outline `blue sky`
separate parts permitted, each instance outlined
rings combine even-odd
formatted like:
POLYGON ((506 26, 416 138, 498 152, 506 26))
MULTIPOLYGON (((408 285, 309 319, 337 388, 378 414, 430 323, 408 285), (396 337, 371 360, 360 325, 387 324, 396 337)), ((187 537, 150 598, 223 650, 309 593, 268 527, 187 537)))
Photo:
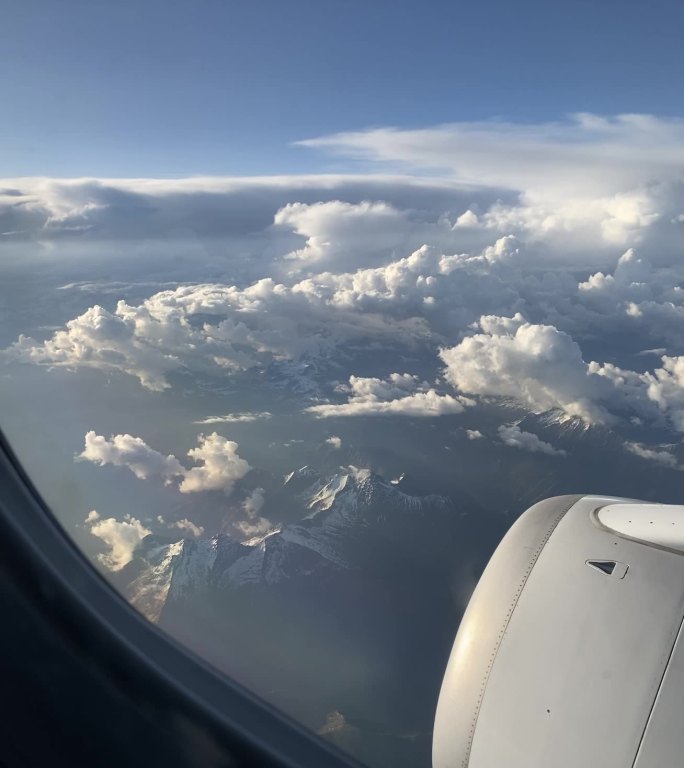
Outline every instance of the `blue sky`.
POLYGON ((673 2, 551 2, 547 0, 456 2, 401 0, 316 0, 232 2, 228 0, 67 1, 27 0, 5 6, 0 37, 0 104, 0 175, 101 176, 169 176, 191 174, 266 174, 345 170, 344 162, 315 149, 290 146, 296 140, 374 126, 412 127, 491 118, 533 122, 560 118, 571 112, 681 114, 677 91, 684 72, 679 36, 684 20, 684 5, 673 2))

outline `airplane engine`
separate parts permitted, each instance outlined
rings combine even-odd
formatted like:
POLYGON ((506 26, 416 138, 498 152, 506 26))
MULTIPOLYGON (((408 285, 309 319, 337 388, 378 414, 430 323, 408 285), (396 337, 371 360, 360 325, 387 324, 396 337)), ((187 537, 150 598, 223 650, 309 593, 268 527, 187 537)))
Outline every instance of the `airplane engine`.
POLYGON ((518 519, 497 548, 472 595, 451 652, 438 703, 433 740, 433 768, 680 768, 684 763, 684 640, 681 632, 684 615, 684 506, 664 505, 603 496, 561 496, 537 503, 518 519))

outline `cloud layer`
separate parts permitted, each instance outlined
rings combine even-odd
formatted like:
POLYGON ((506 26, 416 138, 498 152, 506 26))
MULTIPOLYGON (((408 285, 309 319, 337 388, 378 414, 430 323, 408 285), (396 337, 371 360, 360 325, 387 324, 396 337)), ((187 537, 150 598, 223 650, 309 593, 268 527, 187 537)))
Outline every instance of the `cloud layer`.
POLYGON ((570 189, 596 191, 611 193, 657 179, 680 180, 684 166, 684 120, 625 113, 610 118, 581 112, 562 121, 531 124, 501 121, 465 122, 412 130, 386 128, 344 133, 302 141, 301 145, 332 150, 341 155, 353 155, 384 163, 398 163, 418 169, 430 168, 450 171, 454 177, 466 183, 522 189, 528 186, 549 192, 560 187, 566 194, 570 189))
MULTIPOLYGON (((684 432, 684 269, 680 247, 684 216, 684 121, 640 115, 578 115, 556 122, 530 125, 501 122, 467 123, 408 131, 384 128, 314 139, 305 144, 366 161, 366 174, 248 179, 120 180, 8 179, 0 196, 1 254, 24 238, 43 245, 125 238, 188 244, 183 231, 207 244, 221 241, 222 267, 212 258, 192 265, 193 284, 170 280, 163 290, 139 291, 134 299, 94 303, 54 332, 19 337, 6 356, 25 363, 132 376, 149 392, 160 392, 205 376, 230 379, 243 373, 296 382, 305 412, 317 417, 376 415, 434 416, 459 413, 475 398, 510 398, 537 412, 554 408, 596 424, 638 419, 684 432), (375 351, 396 361, 380 370, 366 364, 375 351)), ((209 446, 191 471, 141 444, 105 445, 111 464, 131 454, 128 466, 179 483, 184 491, 220 483, 209 446)), ((198 419, 199 424, 245 422, 268 417, 267 412, 237 412, 198 419)), ((118 287, 92 283, 64 285, 65 294, 94 290, 115 297, 118 287)))

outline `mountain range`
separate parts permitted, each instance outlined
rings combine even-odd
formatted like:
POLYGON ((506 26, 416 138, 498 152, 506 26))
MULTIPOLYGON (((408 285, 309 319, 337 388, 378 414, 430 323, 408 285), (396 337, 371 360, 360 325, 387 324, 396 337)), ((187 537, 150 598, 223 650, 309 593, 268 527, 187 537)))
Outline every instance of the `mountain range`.
POLYGON ((390 482, 368 469, 345 467, 323 476, 307 465, 287 475, 274 497, 285 506, 299 506, 299 521, 279 524, 264 535, 241 542, 225 533, 210 537, 170 540, 153 534, 144 539, 131 562, 116 576, 130 601, 143 613, 241 683, 342 746, 349 737, 368 763, 420 764, 428 756, 434 701, 463 605, 452 585, 462 582, 464 562, 471 571, 470 582, 481 565, 472 555, 473 511, 460 507, 458 501, 442 495, 412 495, 401 490, 401 481, 390 482))
MULTIPOLYGON (((267 505, 262 512, 274 524, 265 534, 242 541, 227 533, 199 538, 146 536, 130 563, 116 574, 117 584, 141 612, 234 679, 372 766, 429 766, 432 719, 443 672, 463 609, 491 552, 517 515, 540 498, 571 492, 603 493, 677 501, 683 475, 676 469, 630 452, 630 426, 591 425, 553 411, 536 415, 501 403, 489 415, 484 407, 478 414, 482 431, 474 441, 440 421, 415 450, 412 470, 385 478, 377 472, 355 466, 333 467, 325 460, 293 470, 278 480, 261 475, 253 480, 266 488, 267 505), (534 453, 505 445, 498 436, 502 417, 557 449, 555 453, 534 453), (424 493, 432 485, 442 493, 424 493)), ((386 449, 375 460, 391 463, 392 423, 382 422, 377 438, 386 449)), ((678 462, 678 448, 669 447, 678 462)), ((653 432, 654 444, 663 437, 653 432)), ((363 458, 373 465, 373 454, 363 458)))

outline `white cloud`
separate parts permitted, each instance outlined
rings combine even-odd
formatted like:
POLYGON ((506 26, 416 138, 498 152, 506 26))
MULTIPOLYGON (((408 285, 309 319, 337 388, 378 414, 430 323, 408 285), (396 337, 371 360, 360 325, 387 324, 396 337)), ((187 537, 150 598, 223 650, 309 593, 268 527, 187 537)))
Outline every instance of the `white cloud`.
POLYGON ((668 267, 655 267, 650 260, 631 247, 619 258, 615 269, 590 273, 586 279, 579 282, 577 293, 558 297, 558 309, 555 320, 565 324, 566 328, 591 338, 608 337, 612 334, 663 344, 677 348, 684 331, 684 290, 680 286, 684 276, 680 260, 668 267))
POLYGON ((629 441, 625 443, 625 447, 628 451, 641 458, 658 463, 666 467, 673 469, 682 469, 678 464, 676 457, 668 451, 651 448, 637 442, 629 441))
POLYGON ((420 392, 390 401, 372 401, 354 400, 344 404, 323 404, 309 407, 305 410, 319 418, 361 416, 386 416, 395 415, 419 417, 431 417, 449 414, 456 414, 464 411, 464 399, 447 395, 439 395, 432 389, 426 392, 420 392))
POLYGON ((146 313, 144 334, 140 332, 130 308, 120 301, 114 314, 96 305, 66 324, 66 329, 58 331, 41 345, 24 336, 20 336, 14 347, 15 354, 21 359, 38 364, 75 368, 93 368, 105 371, 118 371, 137 377, 145 388, 157 391, 167 388, 166 374, 179 367, 179 361, 173 354, 163 351, 155 344, 155 340, 167 336, 171 319, 168 315, 162 318, 146 313))
POLYGON ((200 425, 206 425, 228 423, 242 423, 268 419, 272 417, 272 413, 265 411, 260 412, 246 412, 230 413, 218 416, 210 416, 193 423, 200 425))
MULTIPOLYGON (((621 256, 614 271, 592 272, 581 282, 568 270, 537 271, 525 265, 526 246, 519 238, 506 235, 473 253, 444 253, 427 245, 384 266, 339 273, 324 272, 286 285, 267 278, 242 288, 221 284, 185 285, 156 293, 137 306, 119 302, 114 314, 95 306, 42 343, 21 337, 11 352, 20 359, 49 366, 92 367, 135 375, 147 389, 159 390, 169 386, 169 377, 176 369, 198 374, 280 366, 284 376, 292 365, 292 382, 320 375, 322 364, 339 364, 339 352, 360 344, 402 354, 410 350, 431 356, 441 342, 447 380, 461 393, 514 398, 536 411, 558 408, 592 422, 613 421, 620 411, 632 410, 639 418, 668 420, 677 430, 684 431, 684 379, 679 356, 663 356, 661 367, 641 374, 610 363, 584 362, 579 343, 614 336, 634 341, 633 355, 641 351, 644 339, 676 350, 684 332, 684 296, 681 267, 657 267, 631 249, 621 256), (456 346, 446 346, 447 340, 465 336, 456 346)), ((420 381, 402 389, 396 374, 385 380, 354 377, 347 403, 314 403, 308 412, 319 417, 386 414, 431 415, 460 412, 467 401, 420 381)), ((266 413, 247 412, 206 417, 204 424, 267 418, 266 413)), ((168 478, 178 467, 166 468, 168 478)), ((164 465, 168 457, 155 457, 164 465)))
POLYGON ((661 359, 662 367, 641 375, 637 381, 646 387, 646 397, 658 407, 661 412, 667 416, 678 432, 684 432, 684 356, 663 356, 661 359))
POLYGON ((325 273, 301 281, 292 289, 331 307, 352 309, 358 313, 365 312, 387 313, 395 317, 423 317, 438 330, 441 323, 462 323, 474 316, 471 307, 508 305, 519 299, 519 295, 508 285, 511 276, 505 271, 519 253, 519 244, 515 237, 506 236, 496 240, 494 244, 472 255, 468 253, 446 254, 433 246, 423 245, 408 256, 393 261, 383 266, 335 274, 325 273))
POLYGON ((254 519, 262 509, 265 502, 265 492, 263 488, 255 488, 252 492, 245 500, 243 504, 244 509, 250 519, 254 519))
MULTIPOLYGON (((186 243, 231 242, 212 262, 239 261, 252 277, 300 268, 350 269, 387 263, 393 250, 406 253, 427 242, 446 252, 471 251, 486 234, 516 235, 540 246, 536 251, 541 260, 569 256, 595 266, 597 252, 638 243, 656 243, 659 259, 678 255, 684 206, 684 120, 632 114, 612 116, 578 114, 556 122, 512 123, 500 120, 458 123, 405 131, 387 127, 309 139, 300 143, 368 161, 366 174, 234 178, 200 177, 181 179, 4 179, 0 193, 0 240, 14 245, 19 239, 46 244, 101 243, 111 239, 154 242, 182 238, 186 243)), ((197 279, 196 262, 185 265, 186 279, 197 279)))
POLYGON ((250 538, 262 535, 273 529, 274 525, 269 519, 260 516, 260 512, 264 505, 265 501, 265 492, 263 488, 255 488, 243 503, 243 509, 246 515, 246 519, 237 522, 234 527, 246 538, 250 538))
POLYGON ((593 274, 585 281, 579 283, 579 290, 587 295, 597 296, 601 300, 605 300, 607 296, 617 295, 621 300, 650 298, 652 294, 651 281, 653 277, 653 269, 649 261, 639 256, 635 250, 630 248, 619 258, 614 273, 606 275, 601 271, 593 274))
POLYGON ((305 410, 318 418, 382 415, 399 415, 419 417, 429 417, 462 412, 468 403, 467 399, 456 397, 448 394, 440 395, 426 382, 420 382, 418 378, 409 374, 392 373, 387 380, 350 376, 348 390, 350 394, 348 402, 341 404, 321 404, 309 407, 305 410))
POLYGON ((168 485, 175 480, 180 480, 179 489, 181 493, 221 490, 228 494, 232 492, 235 483, 247 474, 252 467, 237 454, 238 444, 215 433, 198 436, 198 447, 188 450, 188 456, 200 465, 189 469, 185 468, 174 455, 165 456, 150 447, 140 438, 126 434, 113 436, 108 439, 89 430, 85 438, 85 450, 76 457, 100 465, 126 466, 140 479, 159 477, 168 485))
POLYGON ((446 365, 445 378, 458 390, 466 394, 514 399, 537 412, 558 409, 571 416, 578 416, 589 423, 612 422, 629 413, 641 419, 657 422, 666 419, 678 432, 684 432, 684 356, 662 356, 660 367, 652 371, 640 372, 622 368, 611 363, 584 362, 578 344, 567 334, 552 326, 528 323, 521 314, 511 317, 483 316, 476 327, 480 332, 465 338, 456 347, 441 349, 440 356, 446 365))
MULTIPOLYGON (((397 349, 431 347, 441 338, 453 338, 481 315, 501 316, 503 308, 528 308, 532 314, 550 315, 552 319, 582 333, 595 333, 594 325, 626 331, 638 324, 642 332, 669 333, 672 338, 683 327, 684 315, 678 303, 684 301, 676 292, 677 275, 661 270, 647 273, 652 299, 633 287, 638 283, 626 276, 647 263, 643 259, 622 257, 614 276, 594 272, 578 289, 576 278, 565 272, 529 273, 521 259, 525 248, 518 238, 506 235, 474 253, 445 253, 427 246, 384 266, 339 273, 323 272, 287 285, 266 277, 244 288, 221 284, 186 285, 156 293, 135 307, 120 300, 113 314, 96 305, 42 343, 22 336, 10 352, 20 360, 48 366, 87 367, 136 376, 147 389, 161 390, 170 386, 169 376, 176 370, 207 374, 265 368, 272 363, 333 359, 340 348, 359 341, 397 349), (630 292, 611 290, 610 297, 596 295, 601 286, 625 283, 630 292), (640 297, 645 300, 633 307, 628 302, 640 297)), ((208 416, 203 423, 224 423, 256 417, 253 413, 208 416)))
POLYGON ((94 510, 87 515, 85 522, 89 527, 92 534, 103 541, 109 550, 97 557, 108 570, 117 571, 124 567, 131 559, 134 551, 143 539, 152 532, 139 520, 128 514, 121 522, 112 517, 104 519, 94 510))
POLYGON ((77 458, 95 463, 101 466, 110 465, 127 467, 140 479, 158 477, 168 484, 178 477, 184 475, 185 470, 175 456, 171 455, 165 456, 151 448, 140 438, 125 434, 116 435, 109 439, 99 435, 91 430, 85 436, 85 448, 77 458))
POLYGON ((251 468, 248 462, 243 459, 237 454, 238 444, 216 433, 206 436, 199 436, 199 446, 188 451, 188 456, 201 465, 187 470, 178 490, 184 493, 211 490, 221 490, 228 494, 232 492, 235 483, 246 475, 251 468))
MULTIPOLYGON (((380 165, 383 169, 394 168, 436 172, 455 181, 520 192, 519 202, 494 204, 477 217, 479 225, 528 233, 535 238, 557 240, 572 231, 574 244, 566 244, 566 250, 572 250, 576 244, 626 244, 629 239, 640 239, 648 230, 668 227, 679 220, 680 181, 684 176, 684 119, 628 114, 606 117, 579 113, 563 121, 524 124, 503 121, 467 122, 410 130, 381 128, 309 139, 300 143, 380 165)), ((465 223, 474 224, 472 216, 465 223)))
POLYGON ((473 440, 483 439, 484 435, 478 430, 466 429, 466 434, 468 439, 472 441, 473 440))
POLYGON ((530 452, 540 452, 549 455, 563 456, 567 455, 565 451, 561 449, 557 449, 547 442, 542 440, 536 435, 530 432, 522 431, 518 425, 515 424, 511 425, 501 425, 498 429, 498 433, 501 440, 505 445, 530 452))
POLYGON ((592 193, 614 194, 628 187, 636 187, 650 182, 653 178, 679 180, 684 170, 684 120, 632 114, 604 117, 587 114, 576 114, 564 121, 530 124, 500 121, 457 123, 429 128, 406 130, 383 128, 339 134, 299 142, 306 146, 317 147, 388 163, 402 163, 413 168, 439 170, 462 182, 523 190, 531 189, 549 194, 592 193))
POLYGON ((333 436, 328 437, 325 441, 327 444, 331 446, 335 449, 341 449, 342 445, 342 439, 338 436, 333 436))
POLYGON ((472 210, 468 209, 457 218, 453 226, 455 228, 474 228, 479 226, 480 222, 478 216, 472 210))
MULTIPOLYGON (((375 341, 410 346, 427 337, 428 331, 425 321, 413 315, 405 318, 386 318, 372 311, 362 312, 314 289, 314 283, 308 280, 289 287, 266 277, 241 290, 233 285, 211 284, 183 286, 155 294, 136 307, 120 300, 113 314, 96 305, 43 343, 21 336, 11 349, 16 358, 25 362, 76 369, 83 367, 120 372, 137 377, 145 388, 158 391, 169 387, 168 373, 183 368, 198 372, 237 371, 266 366, 273 361, 296 360, 304 356, 319 357, 332 354, 341 344, 370 337, 375 341)), ((323 275, 320 284, 322 288, 327 278, 323 275)))
POLYGON ((530 324, 518 313, 512 317, 483 316, 478 323, 482 332, 466 338, 454 347, 442 349, 440 355, 446 366, 445 377, 456 389, 467 394, 513 398, 539 411, 560 408, 568 414, 580 416, 589 421, 604 421, 610 417, 599 401, 607 382, 590 373, 587 365, 582 359, 581 350, 571 337, 552 326, 530 324))
POLYGON ((359 205, 365 200, 386 200, 389 205, 431 207, 441 201, 445 208, 454 197, 463 201, 484 196, 469 190, 456 190, 442 180, 392 175, 334 175, 318 174, 274 177, 194 177, 174 179, 38 178, 3 179, 0 191, 0 232, 6 242, 28 239, 45 243, 67 239, 94 242, 110 239, 215 238, 236 237, 270 230, 276 211, 298 201, 308 204, 340 200, 359 205))
POLYGON ((248 540, 249 539, 262 536, 274 528, 273 523, 269 520, 258 516, 254 521, 246 520, 240 521, 235 524, 235 527, 244 538, 248 540))
MULTIPOLYGON (((289 378, 310 397, 321 397, 316 384, 363 369, 349 358, 378 349, 424 362, 441 346, 449 382, 462 393, 514 398, 534 410, 558 408, 591 421, 613 421, 624 413, 667 422, 684 431, 681 359, 672 353, 647 372, 630 371, 629 357, 647 347, 678 352, 684 332, 684 276, 680 248, 684 199, 679 142, 683 122, 631 116, 605 119, 585 116, 545 125, 465 124, 412 132, 379 130, 317 143, 424 169, 438 159, 441 179, 381 175, 252 179, 119 180, 7 180, 8 193, 0 193, 0 225, 15 232, 25 225, 36 240, 55 242, 61 237, 164 237, 185 226, 203 237, 249 235, 251 245, 232 249, 248 271, 196 262, 191 275, 237 274, 235 281, 180 285, 172 280, 158 291, 145 264, 148 295, 125 280, 105 287, 99 277, 87 283, 88 290, 127 296, 128 300, 82 312, 85 284, 64 289, 79 294, 77 316, 46 339, 21 337, 9 353, 20 361, 74 370, 89 368, 136 377, 147 390, 158 391, 208 377, 237 376, 242 371, 289 378), (589 351, 604 362, 584 362, 582 350, 589 351), (458 185, 471 177, 489 188, 458 185)), ((344 403, 311 402, 309 412, 319 417, 372 414, 434 415, 458 412, 467 402, 438 384, 418 382, 403 390, 391 378, 359 379, 344 403)), ((269 418, 257 411, 209 415, 197 423, 218 424, 269 418)), ((164 480, 185 478, 168 467, 164 480)))
POLYGON ((171 528, 175 528, 180 530, 185 534, 197 538, 201 537, 204 533, 204 527, 197 525, 188 519, 184 518, 175 522, 170 525, 171 528))
POLYGON ((416 239, 416 227, 405 214, 385 202, 374 202, 366 201, 356 204, 336 200, 308 205, 301 203, 289 204, 276 213, 275 226, 286 227, 307 239, 304 247, 291 252, 285 258, 301 262, 301 267, 313 265, 343 264, 348 267, 365 266, 373 262, 389 260, 393 249, 416 239))

